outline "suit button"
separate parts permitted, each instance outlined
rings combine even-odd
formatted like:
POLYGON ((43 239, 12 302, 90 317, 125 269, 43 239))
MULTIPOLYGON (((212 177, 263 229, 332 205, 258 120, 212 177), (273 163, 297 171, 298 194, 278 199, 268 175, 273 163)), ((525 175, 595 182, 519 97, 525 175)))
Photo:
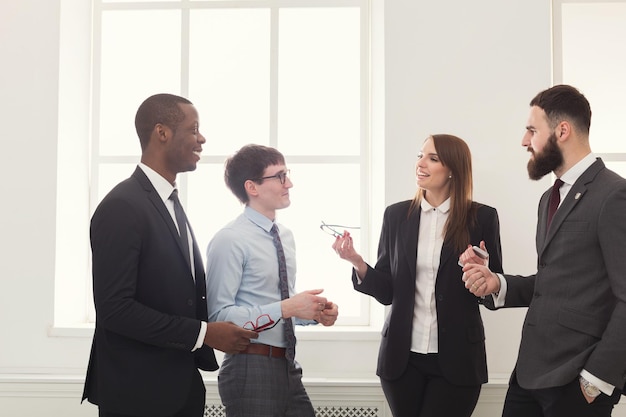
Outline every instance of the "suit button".
POLYGON ((536 297, 540 297, 542 294, 541 293, 536 291, 537 292, 534 292, 533 296, 536 297))
POLYGON ((440 301, 443 301, 444 298, 443 295, 440 295, 436 298, 440 301))
POLYGON ((190 299, 189 298, 187 302, 188 306, 193 306, 193 300, 190 299))
POLYGON ((206 297, 204 296, 201 297, 202 300, 206 300, 206 297))

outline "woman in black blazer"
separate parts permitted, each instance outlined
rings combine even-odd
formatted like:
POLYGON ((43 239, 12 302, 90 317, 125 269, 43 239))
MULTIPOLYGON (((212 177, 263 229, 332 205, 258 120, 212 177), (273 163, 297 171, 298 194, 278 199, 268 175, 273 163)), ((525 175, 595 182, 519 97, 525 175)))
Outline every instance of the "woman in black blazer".
POLYGON ((417 193, 414 199, 393 204, 385 210, 378 251, 378 261, 372 269, 355 250, 349 232, 337 237, 333 247, 340 257, 352 263, 354 288, 377 299, 380 303, 391 306, 383 328, 377 370, 387 400, 394 416, 399 417, 459 416, 471 416, 477 402, 482 384, 487 381, 484 327, 480 316, 478 298, 468 292, 463 283, 459 255, 469 246, 485 242, 490 249, 489 266, 494 271, 502 271, 501 248, 497 210, 472 201, 472 179, 471 156, 467 143, 453 135, 431 135, 424 143, 416 165, 417 193))

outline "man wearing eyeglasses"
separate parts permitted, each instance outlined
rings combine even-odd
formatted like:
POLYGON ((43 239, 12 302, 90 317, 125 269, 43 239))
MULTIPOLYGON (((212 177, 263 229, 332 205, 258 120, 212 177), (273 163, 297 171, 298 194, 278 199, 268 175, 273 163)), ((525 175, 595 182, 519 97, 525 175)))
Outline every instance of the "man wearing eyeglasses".
POLYGON ((240 354, 232 355, 226 354, 219 374, 218 387, 227 417, 268 417, 281 416, 314 417, 315 413, 301 380, 302 370, 294 358, 295 344, 293 324, 322 324, 329 327, 335 323, 338 313, 337 305, 320 296, 322 289, 310 290, 295 294, 296 259, 294 238, 290 230, 276 223, 276 211, 290 206, 289 190, 293 187, 283 155, 274 148, 258 145, 246 145, 225 162, 225 184, 245 206, 243 213, 217 233, 209 244, 207 251, 207 301, 209 321, 229 321, 259 333, 259 338, 240 354))

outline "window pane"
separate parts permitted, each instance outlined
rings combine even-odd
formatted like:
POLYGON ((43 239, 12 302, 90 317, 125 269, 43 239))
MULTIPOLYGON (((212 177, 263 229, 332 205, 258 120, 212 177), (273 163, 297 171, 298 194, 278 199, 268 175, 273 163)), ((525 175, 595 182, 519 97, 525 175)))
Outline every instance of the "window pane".
POLYGON ((626 179, 626 161, 608 161, 604 160, 604 162, 607 167, 626 179))
POLYGON ((592 149, 597 153, 626 152, 626 142, 617 136, 622 132, 620 121, 626 113, 626 103, 623 99, 626 94, 626 55, 622 53, 626 39, 626 3, 567 3, 562 6, 563 72, 563 81, 578 87, 590 101, 593 113, 590 137, 592 149))
POLYGON ((101 155, 139 155, 141 151, 134 127, 134 116, 138 107, 144 99, 153 94, 164 92, 179 94, 181 70, 180 25, 181 18, 179 10, 144 11, 112 11, 102 12, 102 44, 101 65, 99 139, 99 147, 101 155))
POLYGON ((115 186, 122 181, 130 177, 138 164, 109 163, 111 164, 99 164, 97 199, 97 203, 93 205, 92 210, 95 210, 97 205, 111 190, 115 186))
POLYGON ((147 2, 145 3, 152 2, 164 2, 181 1, 179 0, 102 0, 102 3, 134 3, 147 2))
POLYGON ((201 129, 208 141, 204 146, 206 154, 229 155, 244 145, 250 143, 269 144, 270 42, 270 15, 268 9, 219 9, 215 10, 191 10, 190 50, 190 98, 196 104, 201 117, 201 129))
POLYGON ((310 155, 317 154, 358 155, 360 150, 360 12, 358 8, 291 8, 280 10, 279 23, 278 148, 286 154, 310 155))
MULTIPOLYGON (((364 299, 353 289, 351 279, 351 267, 349 263, 339 258, 331 248, 334 238, 320 229, 321 220, 330 223, 361 227, 360 210, 360 169, 358 164, 288 164, 294 186, 290 191, 291 206, 277 213, 278 221, 291 229, 295 236, 297 252, 297 266, 298 270, 297 291, 323 288, 325 297, 341 305, 340 324, 366 324, 355 321, 360 314, 364 299), (350 184, 349 188, 339 185, 350 184)), ((351 230, 356 246, 362 243, 360 230, 351 230)))
MULTIPOLYGON (((187 173, 187 191, 184 196, 183 203, 204 259, 207 246, 214 234, 243 211, 243 207, 226 186, 223 179, 224 175, 224 164, 204 164, 197 167, 196 171, 187 173)), ((183 178, 179 175, 179 181, 183 178)))

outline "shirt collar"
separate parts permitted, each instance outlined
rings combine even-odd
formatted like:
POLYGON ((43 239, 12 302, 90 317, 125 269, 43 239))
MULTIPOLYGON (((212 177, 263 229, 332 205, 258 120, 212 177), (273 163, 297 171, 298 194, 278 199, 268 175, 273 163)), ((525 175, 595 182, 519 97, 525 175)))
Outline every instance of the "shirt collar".
POLYGON ((274 222, 263 215, 259 212, 247 205, 244 210, 244 215, 251 221, 255 224, 260 227, 264 230, 269 233, 274 224, 274 222))
POLYGON ((435 209, 440 212, 444 214, 448 213, 450 209, 450 198, 447 199, 441 204, 437 207, 433 207, 430 203, 427 202, 425 198, 422 198, 421 203, 421 207, 422 211, 429 211, 433 209, 435 209))
POLYGON ((590 153, 582 159, 559 178, 565 183, 569 185, 573 185, 580 176, 596 161, 596 156, 592 153, 590 153))
POLYGON ((163 177, 154 170, 145 164, 140 162, 138 165, 143 171, 148 178, 159 195, 163 201, 167 201, 169 198, 172 192, 176 187, 176 184, 173 186, 163 177))

